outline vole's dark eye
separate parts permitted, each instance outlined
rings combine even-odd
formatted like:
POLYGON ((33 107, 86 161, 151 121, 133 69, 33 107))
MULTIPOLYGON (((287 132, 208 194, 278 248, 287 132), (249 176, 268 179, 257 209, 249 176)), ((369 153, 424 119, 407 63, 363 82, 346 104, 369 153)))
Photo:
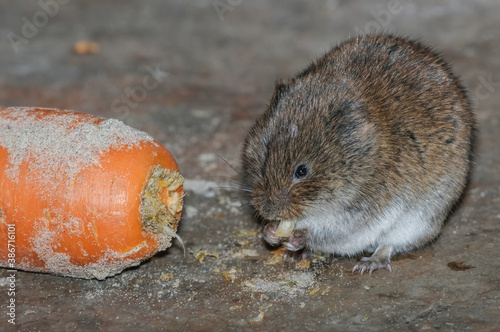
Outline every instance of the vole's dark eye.
POLYGON ((309 170, 307 165, 301 164, 296 167, 294 175, 296 179, 301 179, 305 177, 309 174, 309 170))

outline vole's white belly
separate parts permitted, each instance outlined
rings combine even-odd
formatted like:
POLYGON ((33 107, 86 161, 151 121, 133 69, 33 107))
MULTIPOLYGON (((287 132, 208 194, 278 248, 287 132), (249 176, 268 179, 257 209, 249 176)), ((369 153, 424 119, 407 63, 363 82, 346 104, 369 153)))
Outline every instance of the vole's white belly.
POLYGON ((403 204, 394 202, 379 216, 367 218, 365 213, 361 212, 354 214, 344 214, 332 211, 322 211, 309 218, 297 221, 296 229, 306 228, 309 232, 308 245, 311 249, 323 252, 344 255, 355 255, 363 251, 373 252, 381 245, 389 246, 394 249, 393 253, 406 251, 423 245, 438 232, 442 224, 443 214, 438 212, 444 208, 437 200, 421 200, 426 203, 403 209, 403 204))

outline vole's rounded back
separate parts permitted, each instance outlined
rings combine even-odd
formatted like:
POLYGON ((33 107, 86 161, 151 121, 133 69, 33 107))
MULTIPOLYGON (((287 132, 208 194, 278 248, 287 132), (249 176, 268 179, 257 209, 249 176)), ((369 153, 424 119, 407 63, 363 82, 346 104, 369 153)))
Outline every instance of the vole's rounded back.
MULTIPOLYGON (((305 240, 304 246, 326 252, 353 255, 365 250, 384 251, 384 256, 421 246, 437 236, 448 213, 463 191, 469 170, 473 115, 465 91, 441 57, 421 44, 393 36, 377 35, 350 39, 332 50, 292 79, 278 82, 268 109, 251 129, 245 141, 242 156, 247 185, 251 191, 251 203, 265 220, 293 221, 305 240)), ((370 269, 379 268, 370 262, 370 269)), ((293 232, 288 243, 293 243, 293 232)))

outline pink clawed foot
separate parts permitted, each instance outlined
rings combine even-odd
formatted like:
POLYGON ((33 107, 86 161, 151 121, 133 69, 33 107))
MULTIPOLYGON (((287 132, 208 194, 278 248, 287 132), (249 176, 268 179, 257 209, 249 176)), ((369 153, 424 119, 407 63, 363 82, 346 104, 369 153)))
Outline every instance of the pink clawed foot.
POLYGON ((362 260, 355 265, 352 271, 354 274, 357 270, 362 275, 364 272, 369 271, 369 275, 371 276, 372 272, 378 269, 386 269, 392 272, 392 268, 390 262, 382 262, 382 263, 370 261, 370 258, 364 257, 362 260))
POLYGON ((390 258, 393 252, 393 248, 389 246, 379 246, 375 252, 371 257, 363 257, 354 267, 352 271, 354 274, 357 270, 361 275, 368 270, 371 277, 372 272, 378 269, 386 269, 392 272, 392 268, 390 262, 390 258))

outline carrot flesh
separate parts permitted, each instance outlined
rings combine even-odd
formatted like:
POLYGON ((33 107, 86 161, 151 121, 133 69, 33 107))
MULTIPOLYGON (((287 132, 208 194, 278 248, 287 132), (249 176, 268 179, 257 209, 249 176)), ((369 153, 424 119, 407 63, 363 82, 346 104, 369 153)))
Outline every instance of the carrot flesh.
POLYGON ((76 277, 104 279, 140 262, 169 247, 177 229, 182 210, 183 180, 176 161, 167 149, 144 133, 135 130, 115 120, 107 120, 86 114, 67 111, 40 109, 9 108, 0 110, 0 170, 0 237, 7 240, 9 225, 15 228, 15 256, 14 263, 9 258, 6 246, 0 247, 0 266, 76 277))

